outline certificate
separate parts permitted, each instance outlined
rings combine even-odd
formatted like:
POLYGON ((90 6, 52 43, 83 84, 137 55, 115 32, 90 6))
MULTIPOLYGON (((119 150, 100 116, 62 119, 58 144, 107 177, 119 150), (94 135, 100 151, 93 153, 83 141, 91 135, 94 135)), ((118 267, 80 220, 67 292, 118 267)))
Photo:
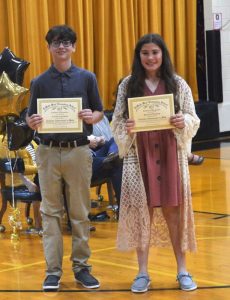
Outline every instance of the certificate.
POLYGON ((149 96, 145 97, 129 98, 128 99, 129 118, 135 120, 135 126, 132 132, 147 131, 175 128, 174 126, 170 124, 170 118, 174 113, 174 105, 173 94, 162 94, 164 95, 149 96))
POLYGON ((78 132, 82 132, 83 130, 82 120, 78 118, 78 113, 82 108, 82 98, 37 98, 37 112, 42 116, 43 120, 41 127, 38 129, 38 133, 61 133, 78 132))

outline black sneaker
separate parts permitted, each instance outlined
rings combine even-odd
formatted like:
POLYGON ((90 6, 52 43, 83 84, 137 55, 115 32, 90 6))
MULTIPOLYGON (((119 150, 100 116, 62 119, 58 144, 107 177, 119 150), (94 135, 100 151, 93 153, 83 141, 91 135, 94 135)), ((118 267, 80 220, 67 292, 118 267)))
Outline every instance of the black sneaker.
POLYGON ((122 161, 120 158, 118 153, 111 153, 103 160, 102 165, 104 169, 108 169, 117 168, 121 165, 122 161))
POLYGON ((75 278, 77 282, 82 284, 85 288, 89 288, 91 289, 100 287, 100 284, 98 280, 90 274, 88 269, 87 268, 83 268, 85 269, 82 269, 78 272, 74 274, 75 278))
POLYGON ((46 291, 57 291, 59 288, 60 277, 55 275, 48 275, 45 280, 43 284, 43 290, 46 291))

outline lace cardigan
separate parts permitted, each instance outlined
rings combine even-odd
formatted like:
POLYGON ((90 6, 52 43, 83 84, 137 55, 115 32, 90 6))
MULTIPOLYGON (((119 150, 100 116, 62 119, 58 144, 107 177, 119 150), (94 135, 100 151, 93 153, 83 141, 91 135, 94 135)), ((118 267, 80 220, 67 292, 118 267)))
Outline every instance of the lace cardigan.
MULTIPOLYGON (((150 246, 156 246, 163 247, 171 245, 168 230, 161 208, 154 208, 153 221, 151 225, 147 202, 146 194, 140 168, 135 133, 132 137, 126 133, 125 126, 126 119, 122 116, 126 108, 125 101, 127 86, 130 76, 128 76, 121 83, 118 90, 117 100, 112 122, 112 132, 119 149, 119 156, 124 159, 123 166, 122 185, 117 240, 117 247, 121 250, 128 250, 146 247, 150 240, 150 246)), ((196 243, 190 184, 187 155, 187 144, 191 142, 192 137, 196 134, 200 121, 195 112, 194 102, 191 91, 185 80, 176 75, 178 87, 178 93, 181 110, 185 119, 185 127, 182 129, 173 129, 177 142, 178 158, 182 187, 182 191, 183 203, 180 207, 181 245, 182 251, 196 251, 196 243)))

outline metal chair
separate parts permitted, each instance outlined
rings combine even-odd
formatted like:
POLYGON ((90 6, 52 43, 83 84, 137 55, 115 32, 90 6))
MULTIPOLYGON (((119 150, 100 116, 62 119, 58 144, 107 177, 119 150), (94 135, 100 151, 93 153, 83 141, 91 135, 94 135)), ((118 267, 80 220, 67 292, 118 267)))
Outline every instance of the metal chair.
POLYGON ((113 206, 115 197, 114 198, 114 193, 112 183, 110 178, 105 178, 107 177, 101 179, 97 179, 91 182, 91 188, 97 187, 96 188, 96 193, 99 201, 103 200, 103 197, 101 195, 101 188, 103 184, 105 184, 107 185, 107 189, 108 195, 109 205, 113 206))
MULTIPOLYGON (((2 205, 0 211, 0 232, 4 232, 6 227, 2 224, 2 220, 5 213, 7 209, 8 201, 12 207, 13 202, 13 198, 16 207, 18 201, 20 201, 27 204, 25 210, 25 214, 27 221, 28 224, 31 224, 33 220, 29 217, 30 207, 32 202, 35 201, 41 201, 41 196, 40 192, 30 192, 25 185, 16 187, 6 186, 5 179, 5 177, 6 173, 10 173, 9 170, 9 162, 5 159, 0 159, 0 177, 1 191, 2 205)), ((11 170, 15 173, 19 173, 17 169, 18 168, 11 170)), ((19 160, 21 161, 19 162, 24 164, 23 160, 19 160)), ((22 167, 21 165, 20 168, 22 167)))

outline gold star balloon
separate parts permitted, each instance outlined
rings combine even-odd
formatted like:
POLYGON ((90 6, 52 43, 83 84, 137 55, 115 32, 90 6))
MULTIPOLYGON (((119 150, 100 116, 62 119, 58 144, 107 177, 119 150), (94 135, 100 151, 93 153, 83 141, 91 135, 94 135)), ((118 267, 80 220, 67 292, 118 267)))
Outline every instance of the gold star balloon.
POLYGON ((29 90, 11 81, 8 76, 4 71, 0 76, 0 116, 4 116, 13 114, 19 116, 19 114, 22 108, 21 105, 22 101, 26 94, 29 90))
POLYGON ((0 77, 0 98, 6 97, 10 97, 16 95, 20 95, 25 93, 29 90, 15 83, 10 80, 8 75, 4 72, 3 72, 0 77))

